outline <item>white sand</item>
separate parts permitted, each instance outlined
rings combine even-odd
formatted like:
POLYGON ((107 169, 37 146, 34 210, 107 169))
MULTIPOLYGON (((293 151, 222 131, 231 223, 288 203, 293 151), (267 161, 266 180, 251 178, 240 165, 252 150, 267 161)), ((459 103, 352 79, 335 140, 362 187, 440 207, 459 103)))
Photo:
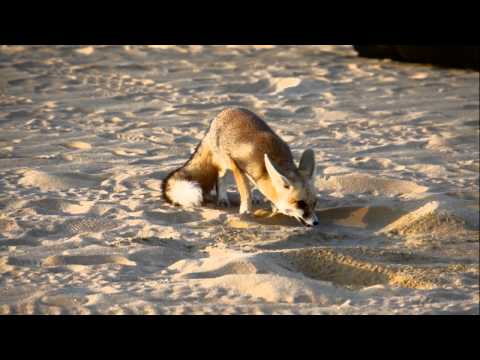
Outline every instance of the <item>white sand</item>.
MULTIPOLYGON (((377 314, 479 314, 479 298, 479 76, 478 72, 357 58, 350 46, 64 46, 58 47, 0 46, 0 314, 377 314), (224 211, 212 204, 200 209, 184 210, 165 204, 160 198, 161 181, 167 172, 185 161, 215 115, 227 106, 244 106, 258 113, 289 143, 297 159, 305 148, 314 147, 318 161, 319 227, 310 230, 283 216, 269 217, 266 202, 260 205, 255 218, 239 218, 236 207, 224 211)), ((238 207, 238 195, 231 185, 229 196, 238 207)))

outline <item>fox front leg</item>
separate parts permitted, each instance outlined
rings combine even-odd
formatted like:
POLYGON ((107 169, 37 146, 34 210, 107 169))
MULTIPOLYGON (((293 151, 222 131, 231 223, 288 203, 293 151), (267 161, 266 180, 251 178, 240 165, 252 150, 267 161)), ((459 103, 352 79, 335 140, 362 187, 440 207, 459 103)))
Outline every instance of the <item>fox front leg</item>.
POLYGON ((240 205, 239 214, 248 214, 252 213, 252 200, 250 188, 247 177, 245 175, 238 167, 236 163, 230 158, 230 167, 234 176, 236 183, 240 196, 240 205))
POLYGON ((223 207, 230 207, 230 203, 228 197, 228 195, 226 189, 226 171, 219 173, 219 174, 216 185, 217 201, 217 205, 223 207))
POLYGON ((271 215, 269 216, 275 216, 278 212, 279 214, 279 212, 276 206, 272 203, 271 204, 271 215))

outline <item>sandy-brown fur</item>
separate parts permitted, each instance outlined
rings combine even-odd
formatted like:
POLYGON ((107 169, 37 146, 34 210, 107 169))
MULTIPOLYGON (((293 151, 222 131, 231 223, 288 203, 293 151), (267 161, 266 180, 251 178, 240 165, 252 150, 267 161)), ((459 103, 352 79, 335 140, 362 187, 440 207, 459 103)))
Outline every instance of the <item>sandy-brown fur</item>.
POLYGON ((250 212, 252 209, 252 204, 250 188, 249 182, 247 178, 244 173, 240 170, 234 161, 230 158, 230 167, 234 176, 241 200, 245 207, 245 209, 241 209, 241 213, 243 211, 250 212))
POLYGON ((243 200, 247 201, 250 195, 249 188, 247 192, 248 182, 244 181, 246 175, 253 180, 262 192, 271 200, 275 201, 277 194, 270 180, 264 161, 264 154, 268 154, 271 160, 281 172, 291 180, 296 182, 303 181, 294 163, 292 155, 288 146, 281 138, 277 136, 267 124, 251 111, 239 108, 230 108, 221 112, 211 123, 208 131, 192 158, 181 168, 176 170, 169 175, 164 182, 164 197, 169 200, 165 190, 168 186, 168 180, 177 178, 197 181, 205 193, 212 189, 220 173, 230 170, 233 172, 243 200))

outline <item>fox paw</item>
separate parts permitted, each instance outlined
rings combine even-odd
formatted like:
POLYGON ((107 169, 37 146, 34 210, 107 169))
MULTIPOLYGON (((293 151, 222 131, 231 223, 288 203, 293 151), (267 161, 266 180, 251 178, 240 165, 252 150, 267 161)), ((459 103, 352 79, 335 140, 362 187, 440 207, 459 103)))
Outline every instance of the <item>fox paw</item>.
POLYGON ((239 214, 241 215, 245 215, 252 214, 252 210, 250 205, 250 208, 249 206, 245 206, 241 205, 239 210, 239 214))
POLYGON ((263 197, 258 191, 254 191, 252 194, 252 204, 257 205, 261 204, 263 201, 263 197))
POLYGON ((217 205, 220 207, 224 207, 226 208, 230 207, 230 203, 228 198, 218 198, 217 201, 217 205))

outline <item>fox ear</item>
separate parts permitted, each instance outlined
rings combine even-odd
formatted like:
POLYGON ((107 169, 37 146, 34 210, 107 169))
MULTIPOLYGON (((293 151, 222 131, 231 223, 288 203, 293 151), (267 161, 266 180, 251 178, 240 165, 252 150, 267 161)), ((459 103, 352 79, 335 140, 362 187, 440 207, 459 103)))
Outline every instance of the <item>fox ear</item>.
POLYGON ((286 188, 290 187, 290 183, 288 179, 279 172, 274 166, 270 160, 267 154, 265 154, 264 157, 265 166, 275 188, 279 189, 286 188))
POLYGON ((314 178, 315 176, 315 157, 314 153, 312 149, 308 149, 303 152, 303 153, 300 160, 299 167, 299 172, 305 177, 310 180, 314 178))

